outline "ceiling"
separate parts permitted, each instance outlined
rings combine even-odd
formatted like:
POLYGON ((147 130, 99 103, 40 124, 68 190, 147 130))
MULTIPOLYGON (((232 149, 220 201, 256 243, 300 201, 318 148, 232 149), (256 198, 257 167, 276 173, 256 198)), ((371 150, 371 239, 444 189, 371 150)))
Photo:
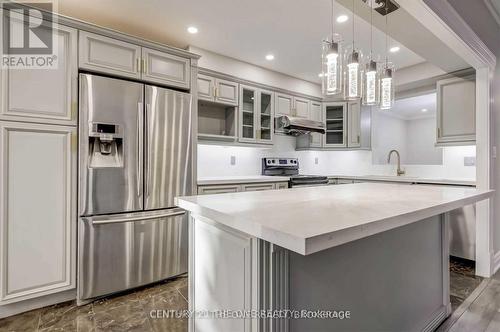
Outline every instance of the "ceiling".
MULTIPOLYGON (((177 0, 149 0, 145 1, 129 0, 58 0, 58 11, 62 14, 125 32, 130 34, 182 48, 192 45, 312 82, 319 82, 318 74, 320 70, 320 42, 330 32, 330 0, 324 0, 177 0), (196 26, 200 31, 194 35, 187 33, 188 26, 196 26), (272 62, 265 59, 265 54, 273 54, 275 58, 272 62)), ((408 67, 425 61, 436 62, 440 65, 440 61, 428 58, 435 56, 441 59, 441 67, 448 66, 445 70, 465 68, 467 65, 452 52, 436 46, 428 31, 404 32, 404 43, 390 39, 387 46, 400 46, 400 52, 390 54, 390 60, 394 62, 397 68, 408 67), (423 40, 411 47, 419 51, 419 55, 404 45, 414 43, 415 36, 423 40), (427 39, 431 47, 422 49, 422 44, 427 39)), ((355 33, 357 47, 368 53, 370 42, 369 9, 359 0, 355 0, 355 33)), ((348 15, 349 19, 344 23, 336 23, 336 29, 349 44, 352 39, 352 12, 348 9, 352 4, 352 0, 339 0, 335 9, 335 16, 348 15)), ((389 31, 393 34, 401 34, 401 30, 421 29, 405 16, 402 8, 389 15, 389 31)), ((374 54, 383 58, 385 51, 385 34, 375 27, 373 35, 374 54)), ((378 13, 374 13, 375 22, 378 27, 383 28, 384 20, 378 13)))
POLYGON ((436 93, 430 93, 432 94, 421 95, 413 97, 401 99, 396 100, 390 114, 402 119, 409 120, 421 118, 432 117, 436 116, 436 93), (423 109, 427 110, 426 112, 422 111, 423 109))

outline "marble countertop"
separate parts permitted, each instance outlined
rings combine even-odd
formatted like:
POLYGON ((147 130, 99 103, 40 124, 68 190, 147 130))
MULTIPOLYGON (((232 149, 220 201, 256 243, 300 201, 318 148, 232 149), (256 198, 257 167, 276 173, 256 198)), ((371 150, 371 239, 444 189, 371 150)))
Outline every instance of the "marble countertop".
POLYGON ((408 183, 433 184, 455 185, 472 186, 476 186, 476 181, 472 179, 454 179, 432 178, 405 176, 378 175, 328 175, 329 178, 352 179, 356 180, 377 181, 405 182, 408 183))
MULTIPOLYGON (((469 179, 450 179, 430 178, 406 176, 374 175, 359 175, 331 174, 327 177, 334 178, 373 181, 380 181, 401 182, 410 183, 433 184, 456 185, 471 186, 475 186, 476 184, 475 180, 469 179)), ((281 182, 285 182, 289 181, 289 177, 283 176, 275 176, 250 175, 246 176, 228 176, 206 177, 200 178, 196 181, 198 185, 215 185, 247 183, 281 182)))
POLYGON ((207 218, 242 232, 278 245, 303 255, 310 254, 424 219, 491 197, 494 191, 482 191, 474 188, 447 186, 435 186, 376 183, 358 183, 349 185, 310 187, 254 192, 246 192, 184 197, 176 198, 176 205, 196 215, 207 218))
POLYGON ((288 182, 290 178, 285 176, 268 176, 257 175, 253 176, 228 176, 212 177, 198 178, 197 183, 199 185, 210 185, 227 184, 250 183, 278 182, 288 182))

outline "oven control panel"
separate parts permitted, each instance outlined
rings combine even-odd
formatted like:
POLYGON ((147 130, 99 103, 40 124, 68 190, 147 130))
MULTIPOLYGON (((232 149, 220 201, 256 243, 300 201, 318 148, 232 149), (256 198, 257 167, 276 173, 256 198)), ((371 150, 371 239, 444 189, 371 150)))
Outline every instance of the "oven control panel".
POLYGON ((266 167, 297 167, 298 165, 298 159, 296 158, 264 158, 264 163, 266 167))

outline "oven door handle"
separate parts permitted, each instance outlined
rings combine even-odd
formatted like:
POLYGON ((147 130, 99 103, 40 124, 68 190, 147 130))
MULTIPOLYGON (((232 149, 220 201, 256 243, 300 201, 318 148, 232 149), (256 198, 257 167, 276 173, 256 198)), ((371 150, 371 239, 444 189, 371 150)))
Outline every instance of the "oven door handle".
POLYGON ((177 216, 183 215, 187 212, 183 211, 174 211, 176 212, 171 212, 154 215, 146 216, 131 217, 127 218, 113 219, 96 220, 92 220, 92 225, 103 225, 108 224, 123 223, 127 222, 144 221, 152 220, 162 218, 177 216))

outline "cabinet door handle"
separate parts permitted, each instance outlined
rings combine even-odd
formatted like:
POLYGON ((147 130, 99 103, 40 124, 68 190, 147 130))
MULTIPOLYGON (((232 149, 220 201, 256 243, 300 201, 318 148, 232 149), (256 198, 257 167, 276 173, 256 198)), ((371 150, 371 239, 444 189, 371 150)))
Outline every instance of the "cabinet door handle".
POLYGON ((140 58, 136 58, 136 68, 138 72, 142 72, 141 61, 141 59, 140 58))
POLYGON ((360 135, 357 135, 357 143, 360 143, 360 135))
POLYGON ((146 73, 147 65, 147 60, 145 59, 143 59, 143 71, 142 69, 143 73, 146 73))
POLYGON ((217 99, 218 96, 218 89, 216 86, 214 89, 214 92, 215 90, 214 94, 217 99))

